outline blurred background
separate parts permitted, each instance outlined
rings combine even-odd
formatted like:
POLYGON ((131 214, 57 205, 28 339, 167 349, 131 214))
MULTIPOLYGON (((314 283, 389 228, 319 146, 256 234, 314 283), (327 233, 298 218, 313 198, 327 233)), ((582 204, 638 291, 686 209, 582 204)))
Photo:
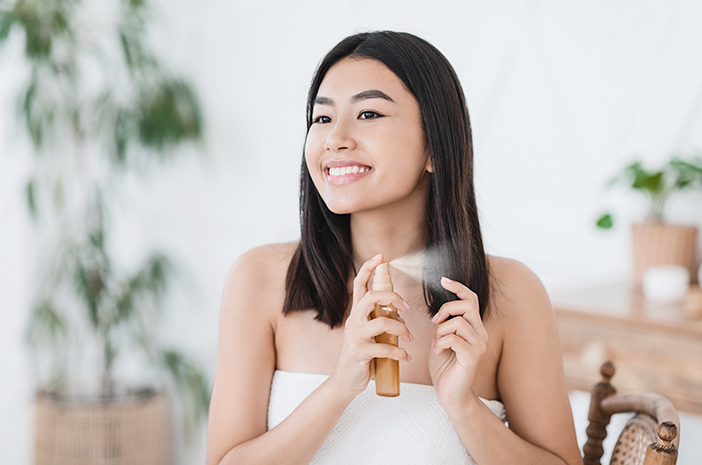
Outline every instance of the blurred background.
MULTIPOLYGON (((465 90, 473 127, 477 200, 488 253, 518 259, 536 271, 550 292, 628 279, 631 272, 631 224, 647 217, 645 197, 623 187, 607 189, 604 184, 635 159, 656 170, 676 154, 687 156, 702 148, 702 3, 695 0, 669 1, 414 1, 286 1, 158 0, 141 7, 136 35, 168 76, 175 76, 189 89, 172 111, 188 113, 180 104, 195 103, 200 116, 183 123, 181 137, 160 145, 143 132, 144 120, 135 121, 133 141, 127 137, 126 159, 119 161, 119 147, 85 142, 81 161, 64 154, 76 147, 61 137, 47 138, 38 152, 20 111, 33 70, 22 28, 11 27, 0 51, 0 392, 0 448, 4 463, 29 464, 32 457, 32 404, 40 373, 27 343, 29 322, 44 285, 43 277, 62 229, 51 200, 53 184, 42 186, 43 179, 53 179, 63 162, 85 167, 65 178, 70 186, 87 177, 110 185, 104 206, 106 245, 115 275, 134 276, 156 250, 167 258, 173 273, 160 291, 160 318, 150 333, 164 347, 176 347, 204 375, 208 389, 214 371, 219 300, 226 271, 241 253, 259 244, 295 240, 298 236, 298 174, 305 133, 305 95, 315 67, 327 51, 347 34, 385 28, 414 33, 435 45, 454 65, 465 90), (594 223, 607 210, 615 219, 613 229, 599 230, 594 223), (28 202, 28 182, 35 178, 37 216, 28 202)), ((107 61, 85 61, 76 89, 83 93, 118 72, 127 77, 110 81, 114 95, 137 95, 130 73, 118 70, 119 46, 105 42, 107 61)), ((88 31, 77 38, 97 45, 115 24, 117 1, 86 0, 76 6, 78 27, 88 31)), ((696 189, 672 194, 664 215, 669 222, 702 225, 702 190, 696 189)), ((176 441, 175 464, 204 462, 205 424, 200 418, 187 442, 176 441)), ((77 199, 89 199, 88 188, 65 195, 77 199)), ((0 2, 10 11, 16 2, 0 2)))

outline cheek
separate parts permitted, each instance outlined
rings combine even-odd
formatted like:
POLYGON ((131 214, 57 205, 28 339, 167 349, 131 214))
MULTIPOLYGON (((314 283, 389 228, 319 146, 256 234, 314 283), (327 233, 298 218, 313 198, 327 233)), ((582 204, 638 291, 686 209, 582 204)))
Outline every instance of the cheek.
POLYGON ((308 172, 318 192, 319 192, 324 183, 323 174, 321 171, 319 157, 320 152, 314 139, 308 136, 304 149, 304 157, 308 172))
POLYGON ((399 158, 403 161, 410 160, 414 160, 418 153, 424 153, 425 141, 423 132, 420 127, 415 121, 398 118, 393 124, 389 124, 365 140, 368 146, 372 146, 373 150, 379 153, 388 155, 393 154, 393 158, 399 158))
POLYGON ((307 137, 305 143, 304 149, 305 159, 309 172, 314 176, 317 167, 319 163, 320 152, 318 138, 311 131, 307 137))

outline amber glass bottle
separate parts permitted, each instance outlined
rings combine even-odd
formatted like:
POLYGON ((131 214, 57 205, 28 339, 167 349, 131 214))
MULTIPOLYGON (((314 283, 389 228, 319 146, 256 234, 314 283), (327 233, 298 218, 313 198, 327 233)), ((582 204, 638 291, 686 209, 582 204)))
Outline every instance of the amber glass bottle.
MULTIPOLYGON (((400 388, 399 361, 388 358, 374 358, 372 363, 374 368, 376 389, 377 395, 389 397, 395 397, 400 395, 400 388)), ((373 280, 371 286, 371 290, 378 291, 393 291, 393 287, 389 271, 388 263, 385 262, 378 265, 375 269, 373 280)), ((397 320, 398 313, 395 307, 391 305, 385 306, 377 305, 371 314, 372 319, 383 316, 397 320)), ((383 333, 375 337, 375 342, 390 344, 398 346, 398 336, 383 333)))

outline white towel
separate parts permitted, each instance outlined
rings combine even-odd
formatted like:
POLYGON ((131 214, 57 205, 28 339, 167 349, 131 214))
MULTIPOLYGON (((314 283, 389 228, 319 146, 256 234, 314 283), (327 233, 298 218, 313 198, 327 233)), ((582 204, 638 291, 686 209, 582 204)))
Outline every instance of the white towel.
MULTIPOLYGON (((435 465, 474 464, 462 443, 449 418, 440 403, 433 386, 410 383, 401 383, 400 396, 393 398, 376 396, 374 380, 371 380, 366 390, 355 398, 346 409, 337 424, 310 463, 316 465, 408 464, 435 465)), ((289 372, 276 370, 272 382, 268 414, 268 430, 281 422, 318 387, 327 379, 328 375, 289 372)), ((505 422, 506 416, 503 404, 498 401, 481 399, 499 419, 505 422)))

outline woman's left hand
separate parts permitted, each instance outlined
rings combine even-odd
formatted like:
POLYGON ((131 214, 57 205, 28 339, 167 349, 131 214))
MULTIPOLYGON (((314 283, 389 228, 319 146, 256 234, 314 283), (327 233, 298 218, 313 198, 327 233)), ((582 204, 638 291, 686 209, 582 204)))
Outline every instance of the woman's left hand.
POLYGON ((488 336, 479 313, 479 301, 477 295, 467 287, 458 282, 442 277, 441 284, 445 289, 457 295, 460 300, 446 302, 439 310, 432 321, 437 325, 430 349, 428 365, 433 384, 441 402, 444 407, 458 407, 468 400, 472 392, 472 386, 480 359, 486 351, 488 336))

